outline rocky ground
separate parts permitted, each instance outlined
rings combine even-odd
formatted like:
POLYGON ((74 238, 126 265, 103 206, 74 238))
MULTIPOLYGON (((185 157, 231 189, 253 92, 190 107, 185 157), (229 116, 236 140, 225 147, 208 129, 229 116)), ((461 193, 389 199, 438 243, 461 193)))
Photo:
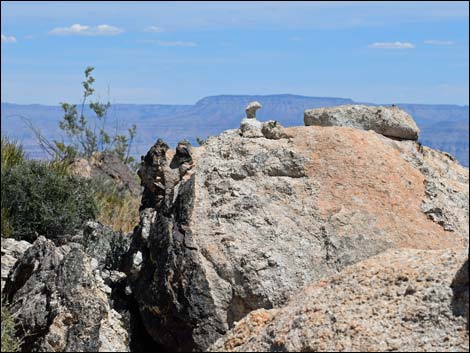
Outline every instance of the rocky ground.
POLYGON ((104 181, 108 181, 117 186, 118 190, 130 192, 133 196, 139 196, 141 191, 139 184, 135 175, 129 167, 121 161, 117 154, 106 152, 96 152, 89 158, 78 157, 71 161, 71 162, 67 169, 73 174, 86 178, 91 178, 100 179, 104 181))
POLYGON ((128 237, 112 231, 97 223, 89 222, 82 231, 73 238, 68 244, 58 247, 50 240, 40 236, 32 245, 25 242, 19 242, 12 239, 2 239, 2 267, 5 253, 16 253, 18 259, 8 275, 2 294, 4 299, 11 304, 10 310, 20 323, 19 333, 23 340, 23 351, 51 351, 55 352, 68 351, 129 351, 129 320, 121 316, 113 307, 113 297, 126 275, 118 270, 120 259, 128 247, 128 237), (19 254, 18 248, 24 253, 19 254))
POLYGON ((265 310, 261 309, 251 313, 241 321, 226 335, 211 347, 211 351, 289 351, 293 352, 326 351, 468 351, 468 255, 466 251, 438 250, 393 249, 349 267, 338 274, 324 280, 316 282, 297 294, 281 309, 265 310))
POLYGON ((259 123, 253 114, 243 120, 243 129, 229 130, 206 141, 202 147, 192 148, 187 141, 181 141, 175 150, 159 139, 144 158, 139 174, 144 188, 140 210, 140 223, 130 238, 125 238, 96 223, 90 223, 68 244, 58 248, 42 237, 21 255, 10 273, 4 290, 15 314, 35 338, 26 340, 24 349, 66 351, 163 349, 173 351, 227 350, 243 351, 376 350, 468 350, 468 269, 467 254, 469 233, 468 218, 468 169, 462 167, 450 156, 422 146, 409 133, 410 122, 400 130, 401 111, 393 107, 381 123, 383 131, 362 130, 360 126, 332 126, 324 115, 319 125, 285 128, 273 121, 259 123), (393 128, 394 139, 381 135, 389 132, 387 120, 393 128))

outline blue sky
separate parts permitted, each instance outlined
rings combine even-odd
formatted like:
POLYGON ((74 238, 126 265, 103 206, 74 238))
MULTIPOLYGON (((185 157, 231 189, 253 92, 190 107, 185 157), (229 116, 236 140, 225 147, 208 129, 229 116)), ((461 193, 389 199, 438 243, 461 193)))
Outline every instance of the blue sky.
POLYGON ((27 2, 1 1, 1 102, 55 104, 62 101, 76 102, 80 99, 83 73, 86 66, 95 66, 96 89, 104 99, 109 85, 112 103, 191 104, 204 96, 222 94, 269 94, 288 93, 315 96, 341 97, 376 103, 468 104, 469 88, 469 6, 466 2, 27 2))

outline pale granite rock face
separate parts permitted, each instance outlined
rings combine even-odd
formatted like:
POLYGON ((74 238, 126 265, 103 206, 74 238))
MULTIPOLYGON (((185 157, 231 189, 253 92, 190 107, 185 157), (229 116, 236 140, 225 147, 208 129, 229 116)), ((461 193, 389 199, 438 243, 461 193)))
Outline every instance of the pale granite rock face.
POLYGON ((312 284, 295 294, 286 305, 278 309, 254 311, 242 320, 227 334, 216 342, 209 350, 246 352, 279 351, 304 352, 309 351, 469 351, 468 322, 468 252, 464 250, 431 250, 397 249, 391 250, 346 268, 338 274, 312 284))
POLYGON ((304 122, 306 126, 314 125, 319 126, 339 126, 350 127, 365 130, 372 130, 380 134, 390 137, 401 139, 414 140, 418 140, 419 129, 411 116, 401 109, 395 106, 388 107, 380 106, 354 105, 343 105, 337 107, 312 109, 304 111, 304 122))
MULTIPOLYGON (((183 150, 171 151, 163 141, 157 141, 145 158, 140 173, 145 188, 141 210, 141 224, 134 234, 128 261, 129 289, 138 304, 144 326, 155 341, 171 350, 203 350, 226 333, 234 324, 253 310, 282 307, 290 297, 307 285, 336 274, 346 267, 392 248, 443 249, 463 249, 468 243, 468 232, 454 221, 455 231, 449 231, 423 211, 422 204, 427 201, 426 175, 395 143, 408 143, 390 140, 374 132, 342 127, 309 126, 282 129, 287 137, 273 140, 264 137, 250 138, 240 135, 240 130, 231 130, 208 139, 202 147, 192 149, 189 160, 181 160, 183 150), (139 266, 134 260, 139 256, 139 266)), ((463 193, 461 197, 468 200, 468 176, 456 165, 446 164, 450 174, 455 174, 455 188, 463 193)), ((449 204, 444 213, 449 220, 459 217, 458 202, 449 204)), ((449 190, 441 189, 441 200, 454 198, 449 190)), ((437 165, 444 156, 437 154, 430 159, 437 165)), ((415 159, 429 158, 417 149, 415 159)))
POLYGON ((424 178, 425 192, 425 196, 422 201, 421 210, 432 220, 438 224, 445 230, 449 232, 456 232, 462 235, 467 242, 469 238, 469 195, 468 191, 469 179, 469 169, 461 166, 455 158, 445 152, 441 152, 425 146, 413 141, 397 141, 382 137, 382 141, 396 149, 404 159, 410 163, 413 167, 421 172, 424 178))

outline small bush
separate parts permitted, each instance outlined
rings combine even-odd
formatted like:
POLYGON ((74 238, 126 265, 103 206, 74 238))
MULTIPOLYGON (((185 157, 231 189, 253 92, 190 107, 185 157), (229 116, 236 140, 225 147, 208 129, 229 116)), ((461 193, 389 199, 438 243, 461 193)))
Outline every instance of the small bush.
POLYGON ((3 227, 3 211, 11 229, 11 235, 18 240, 34 241, 39 234, 51 239, 56 239, 68 234, 72 234, 77 229, 87 220, 96 218, 97 208, 89 183, 82 179, 64 174, 62 167, 43 162, 25 160, 24 162, 2 171, 1 182, 1 199, 2 215, 2 229, 3 227))
POLYGON ((15 352, 20 351, 20 347, 22 343, 20 339, 15 336, 16 332, 16 323, 14 319, 11 315, 8 309, 2 301, 1 310, 1 352, 15 352))

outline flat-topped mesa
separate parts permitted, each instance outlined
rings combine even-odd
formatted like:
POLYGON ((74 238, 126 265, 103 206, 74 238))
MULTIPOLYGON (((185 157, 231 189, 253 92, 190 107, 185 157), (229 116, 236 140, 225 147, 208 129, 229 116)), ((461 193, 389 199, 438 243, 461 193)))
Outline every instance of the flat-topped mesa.
POLYGON ((388 137, 404 140, 418 140, 419 129, 411 116, 403 110, 395 106, 388 107, 382 106, 352 105, 342 105, 342 106, 304 110, 304 124, 307 126, 313 125, 322 126, 341 126, 355 128, 365 130, 371 130, 388 137))

